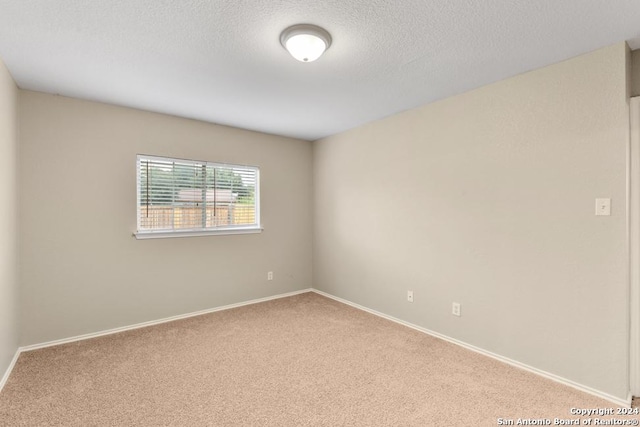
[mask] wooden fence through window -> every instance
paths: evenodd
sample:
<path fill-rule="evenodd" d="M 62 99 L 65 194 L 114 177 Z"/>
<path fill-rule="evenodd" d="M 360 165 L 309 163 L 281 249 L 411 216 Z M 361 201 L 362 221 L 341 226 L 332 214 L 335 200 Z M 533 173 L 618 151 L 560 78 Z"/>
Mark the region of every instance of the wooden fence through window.
<path fill-rule="evenodd" d="M 141 229 L 183 229 L 202 228 L 202 220 L 203 210 L 199 207 L 144 206 L 140 208 L 140 223 Z M 237 205 L 232 205 L 213 207 L 207 207 L 206 212 L 206 227 L 214 227 L 232 225 L 249 225 L 255 223 L 255 210 L 253 205 Z"/>

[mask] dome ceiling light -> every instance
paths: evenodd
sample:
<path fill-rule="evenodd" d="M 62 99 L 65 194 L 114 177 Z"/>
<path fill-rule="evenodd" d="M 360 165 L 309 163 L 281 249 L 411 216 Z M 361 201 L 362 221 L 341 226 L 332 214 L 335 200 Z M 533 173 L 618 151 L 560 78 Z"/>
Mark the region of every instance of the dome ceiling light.
<path fill-rule="evenodd" d="M 280 41 L 283 47 L 297 60 L 303 62 L 311 62 L 317 59 L 330 47 L 332 40 L 330 34 L 322 28 L 311 24 L 298 24 L 287 28 L 282 33 L 280 37 Z"/>

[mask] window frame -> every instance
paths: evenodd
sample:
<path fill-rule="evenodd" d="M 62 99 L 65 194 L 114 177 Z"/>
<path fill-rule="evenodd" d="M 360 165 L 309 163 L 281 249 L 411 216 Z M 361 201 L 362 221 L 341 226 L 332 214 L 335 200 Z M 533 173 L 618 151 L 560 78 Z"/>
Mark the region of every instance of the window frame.
<path fill-rule="evenodd" d="M 136 154 L 136 230 L 133 234 L 136 239 L 176 238 L 181 237 L 195 237 L 217 235 L 252 234 L 257 233 L 261 233 L 263 230 L 261 223 L 260 208 L 260 169 L 258 166 L 213 162 L 162 156 L 141 154 Z M 254 224 L 246 225 L 239 225 L 177 229 L 165 229 L 157 230 L 141 229 L 141 172 L 140 170 L 141 160 L 146 160 L 162 162 L 180 162 L 205 165 L 206 167 L 221 168 L 241 168 L 253 170 L 255 174 L 254 201 L 254 208 L 255 220 Z M 206 204 L 203 204 L 202 209 L 206 209 Z M 169 206 L 175 206 L 174 202 Z"/>

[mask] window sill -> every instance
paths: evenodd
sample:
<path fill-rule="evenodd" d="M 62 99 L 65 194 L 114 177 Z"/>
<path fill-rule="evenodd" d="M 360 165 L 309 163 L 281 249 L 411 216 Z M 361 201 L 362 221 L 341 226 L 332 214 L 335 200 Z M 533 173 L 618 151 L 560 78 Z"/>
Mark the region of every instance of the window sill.
<path fill-rule="evenodd" d="M 138 232 L 132 234 L 138 240 L 168 238 L 199 237 L 217 235 L 253 234 L 261 233 L 264 230 L 260 227 L 255 227 L 253 228 L 236 228 L 212 230 L 194 230 L 172 231 L 162 231 Z"/>

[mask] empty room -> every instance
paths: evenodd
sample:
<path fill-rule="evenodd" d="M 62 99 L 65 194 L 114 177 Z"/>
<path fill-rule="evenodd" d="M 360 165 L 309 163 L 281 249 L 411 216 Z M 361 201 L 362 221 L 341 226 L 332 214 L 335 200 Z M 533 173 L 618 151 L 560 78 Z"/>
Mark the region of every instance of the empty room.
<path fill-rule="evenodd" d="M 0 0 L 0 426 L 379 426 L 640 425 L 640 383 L 640 1 L 398 1 L 220 0 L 150 1 Z"/>

